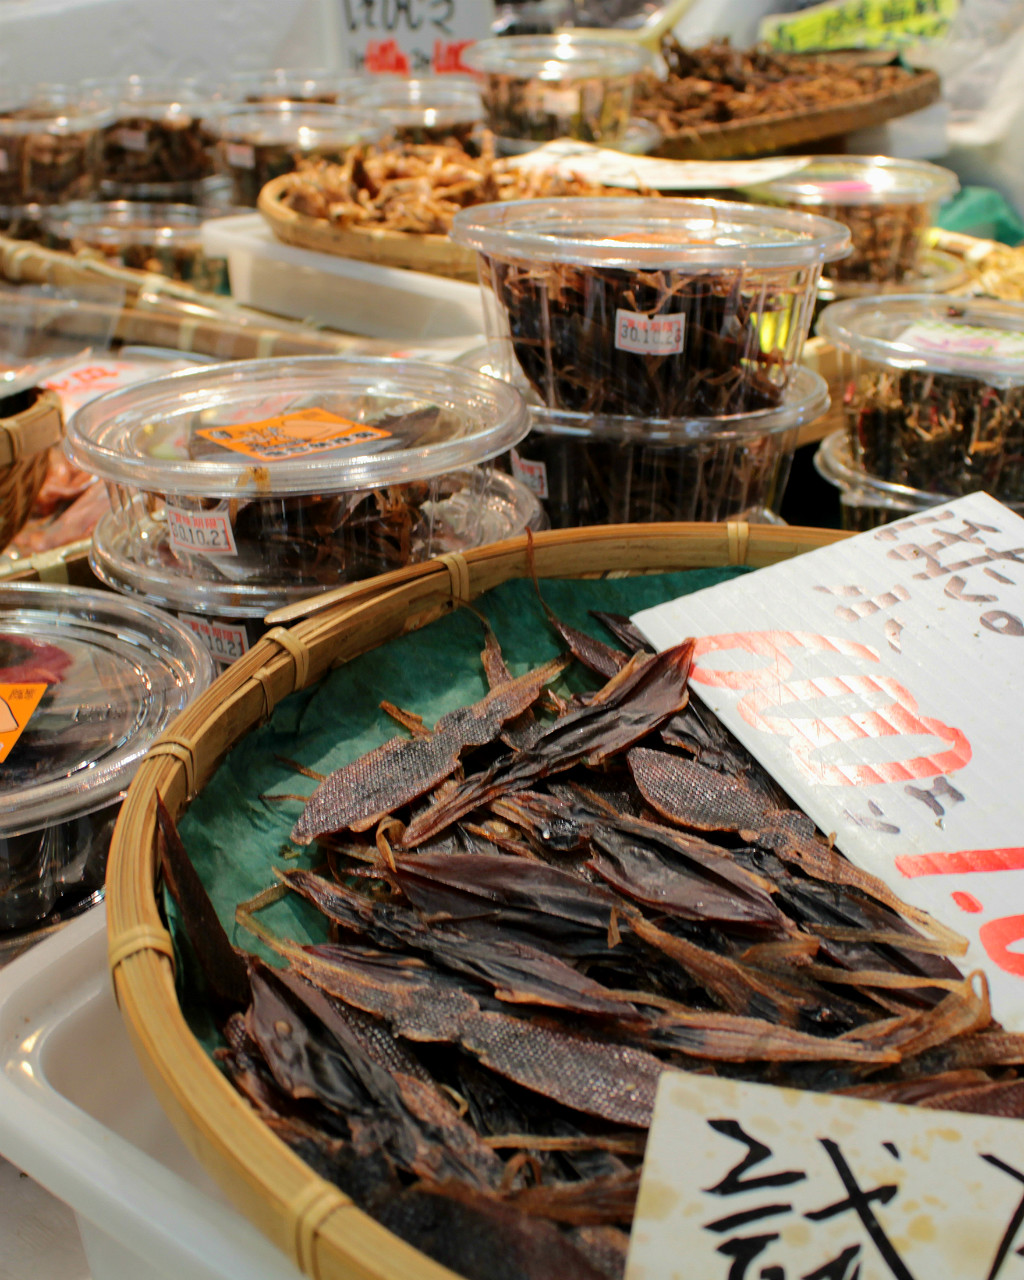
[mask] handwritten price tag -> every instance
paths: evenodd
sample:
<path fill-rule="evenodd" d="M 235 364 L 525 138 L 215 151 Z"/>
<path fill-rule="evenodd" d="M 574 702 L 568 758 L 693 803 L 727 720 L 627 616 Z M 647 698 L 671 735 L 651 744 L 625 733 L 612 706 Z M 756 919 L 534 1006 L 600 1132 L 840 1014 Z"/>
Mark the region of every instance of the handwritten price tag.
<path fill-rule="evenodd" d="M 197 553 L 230 556 L 237 556 L 238 552 L 229 518 L 226 512 L 204 512 L 190 511 L 167 505 L 166 516 L 170 543 L 173 550 L 193 554 Z"/>
<path fill-rule="evenodd" d="M 691 686 L 851 861 L 880 877 L 907 901 L 968 938 L 965 969 L 982 968 L 989 978 L 995 1015 L 1012 1028 L 1024 1031 L 1024 822 L 1021 818 L 1018 743 L 1024 703 L 1024 520 L 983 493 L 973 495 L 636 615 L 635 622 L 659 648 L 691 635 L 697 638 Z"/>

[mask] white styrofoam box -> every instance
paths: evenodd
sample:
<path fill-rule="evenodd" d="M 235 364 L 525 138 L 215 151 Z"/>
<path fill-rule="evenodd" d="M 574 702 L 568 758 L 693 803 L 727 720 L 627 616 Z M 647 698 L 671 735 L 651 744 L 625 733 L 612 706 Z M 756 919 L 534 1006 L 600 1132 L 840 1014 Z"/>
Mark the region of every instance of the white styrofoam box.
<path fill-rule="evenodd" d="M 114 1001 L 106 960 L 105 909 L 100 905 L 44 940 L 0 971 L 0 1154 L 74 1209 L 93 1280 L 302 1280 L 293 1264 L 235 1211 L 184 1145 L 145 1079 Z"/>
<path fill-rule="evenodd" d="M 203 227 L 203 248 L 208 256 L 226 258 L 232 295 L 238 302 L 293 319 L 310 320 L 347 333 L 400 341 L 483 336 L 483 313 L 479 286 L 420 272 L 374 264 L 284 244 L 277 240 L 259 212 L 209 220 Z"/>

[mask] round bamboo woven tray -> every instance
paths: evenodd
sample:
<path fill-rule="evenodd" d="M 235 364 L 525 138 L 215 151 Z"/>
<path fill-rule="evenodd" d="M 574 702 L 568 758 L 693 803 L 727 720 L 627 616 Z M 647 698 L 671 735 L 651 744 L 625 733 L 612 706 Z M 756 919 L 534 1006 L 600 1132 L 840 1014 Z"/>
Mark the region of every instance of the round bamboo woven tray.
<path fill-rule="evenodd" d="M 266 1128 L 209 1058 L 188 1027 L 176 997 L 171 942 L 157 901 L 156 793 L 160 794 L 175 819 L 208 781 L 226 751 L 267 717 L 281 698 L 318 680 L 330 669 L 438 617 L 508 579 L 528 576 L 527 539 L 517 538 L 355 583 L 272 615 L 268 621 L 295 623 L 288 629 L 277 625 L 180 716 L 144 759 L 126 796 L 112 842 L 107 881 L 109 963 L 119 1006 L 148 1079 L 186 1143 L 238 1208 L 307 1274 L 323 1280 L 456 1280 L 452 1272 L 425 1257 L 364 1214 L 337 1188 L 321 1179 Z M 534 535 L 534 562 L 539 577 L 596 577 L 739 564 L 761 567 L 849 536 L 835 531 L 729 523 L 599 527 Z"/>
<path fill-rule="evenodd" d="M 380 265 L 416 270 L 475 283 L 477 279 L 476 252 L 454 243 L 446 236 L 397 231 L 371 227 L 339 227 L 327 220 L 300 214 L 284 205 L 282 199 L 288 187 L 290 175 L 283 175 L 263 186 L 258 199 L 258 207 L 276 237 L 287 244 Z"/>
<path fill-rule="evenodd" d="M 653 154 L 672 159 L 719 159 L 770 154 L 875 126 L 887 120 L 924 108 L 939 100 L 942 85 L 935 71 L 921 71 L 897 87 L 863 98 L 827 103 L 812 110 L 799 110 L 690 128 L 664 135 Z"/>
<path fill-rule="evenodd" d="M 28 515 L 46 474 L 48 449 L 62 438 L 63 422 L 59 399 L 53 391 L 34 389 L 12 399 L 16 402 L 16 411 L 0 419 L 0 551 L 4 548 L 18 532 Z"/>

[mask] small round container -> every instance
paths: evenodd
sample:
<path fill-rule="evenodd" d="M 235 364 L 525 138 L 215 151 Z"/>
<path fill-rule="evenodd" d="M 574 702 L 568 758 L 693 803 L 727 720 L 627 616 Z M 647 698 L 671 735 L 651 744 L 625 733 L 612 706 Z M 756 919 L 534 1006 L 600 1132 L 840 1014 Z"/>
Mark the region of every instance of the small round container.
<path fill-rule="evenodd" d="M 853 249 L 848 256 L 827 266 L 824 275 L 835 282 L 900 283 L 920 273 L 926 233 L 933 223 L 938 208 L 959 189 L 959 180 L 952 171 L 927 162 L 879 156 L 840 155 L 814 157 L 803 167 L 777 180 L 744 189 L 747 199 L 804 210 L 838 220 L 850 228 Z"/>
<path fill-rule="evenodd" d="M 198 184 L 213 175 L 215 167 L 209 123 L 218 108 L 215 96 L 194 80 L 170 81 L 133 75 L 123 82 L 97 81 L 87 82 L 95 98 L 110 103 L 111 119 L 102 132 L 100 167 L 100 195 L 108 199 L 187 200 Z"/>
<path fill-rule="evenodd" d="M 653 62 L 649 51 L 634 42 L 565 32 L 556 34 L 496 37 L 482 40 L 461 52 L 462 63 L 479 76 L 487 127 L 494 133 L 498 149 L 506 153 L 523 152 L 553 138 L 570 137 L 607 146 L 617 145 L 629 123 L 636 77 Z"/>
<path fill-rule="evenodd" d="M 99 182 L 101 134 L 110 119 L 109 111 L 64 87 L 42 85 L 0 108 L 0 205 L 10 209 L 34 205 L 47 206 L 71 200 L 91 198 Z"/>
<path fill-rule="evenodd" d="M 366 86 L 369 76 L 354 74 L 348 75 L 321 69 L 274 68 L 234 72 L 228 79 L 223 95 L 225 100 L 238 105 L 283 102 L 334 104 L 352 95 L 358 100 L 359 89 Z"/>
<path fill-rule="evenodd" d="M 175 556 L 199 580 L 303 587 L 305 594 L 480 543 L 491 461 L 518 443 L 529 427 L 525 404 L 512 387 L 471 371 L 422 362 L 319 356 L 248 361 L 183 371 L 100 396 L 80 409 L 68 425 L 68 450 L 78 464 L 108 481 L 114 506 L 142 535 L 144 518 L 166 519 Z"/>
<path fill-rule="evenodd" d="M 340 161 L 351 146 L 378 140 L 387 132 L 386 122 L 369 112 L 361 112 L 344 106 L 279 102 L 252 106 L 222 115 L 215 123 L 217 161 L 220 171 L 231 179 L 231 200 L 239 206 L 255 207 L 261 188 L 273 178 L 296 169 L 300 161 L 310 159 Z"/>
<path fill-rule="evenodd" d="M 917 514 L 950 500 L 949 496 L 924 491 L 878 479 L 867 474 L 855 461 L 848 432 L 841 430 L 831 434 L 821 442 L 814 456 L 814 465 L 819 475 L 839 491 L 841 528 L 855 532 L 863 532 L 909 515 Z M 1008 502 L 1006 506 L 1024 515 L 1024 502 Z"/>
<path fill-rule="evenodd" d="M 338 101 L 381 120 L 398 142 L 416 145 L 453 144 L 466 148 L 483 121 L 484 114 L 480 91 L 472 81 L 447 74 L 420 78 L 383 73 L 367 77 L 359 85 L 343 87 Z"/>
<path fill-rule="evenodd" d="M 499 372 L 550 409 L 645 418 L 720 417 L 777 407 L 809 329 L 821 264 L 847 251 L 850 232 L 838 223 L 801 213 L 715 200 L 599 197 L 502 202 L 477 206 L 455 214 L 451 239 L 477 250 L 487 338 L 497 342 Z"/>
<path fill-rule="evenodd" d="M 513 453 L 513 473 L 538 496 L 553 529 L 605 524 L 743 519 L 753 522 L 776 522 L 801 427 L 820 418 L 830 407 L 826 380 L 809 369 L 797 367 L 778 409 L 714 420 L 696 418 L 665 420 L 590 415 L 530 408 L 531 432 Z M 487 348 L 464 358 L 489 372 Z"/>
<path fill-rule="evenodd" d="M 311 587 L 284 580 L 274 585 L 197 576 L 184 567 L 172 548 L 167 522 L 140 510 L 131 521 L 121 512 L 112 512 L 102 518 L 93 534 L 89 561 L 96 578 L 115 591 L 147 601 L 175 615 L 209 649 L 215 661 L 224 665 L 243 655 L 265 630 L 263 619 L 271 611 L 310 597 Z M 484 504 L 477 535 L 479 545 L 509 538 L 548 526 L 540 502 L 528 487 L 503 472 L 491 471 L 484 492 Z M 465 537 L 459 526 L 458 504 L 450 505 L 444 515 L 453 535 L 451 549 L 439 539 L 436 553 L 465 548 Z M 476 486 L 469 484 L 463 492 L 472 493 Z"/>
<path fill-rule="evenodd" d="M 203 253 L 202 226 L 213 214 L 212 210 L 195 205 L 121 201 L 104 202 L 73 202 L 53 210 L 42 221 L 50 247 L 77 253 L 84 249 L 94 250 L 113 264 L 162 275 L 211 292 L 228 293 L 227 266 L 225 259 L 209 258 Z"/>
<path fill-rule="evenodd" d="M 11 584 L 0 587 L 0 750 L 0 930 L 26 930 L 52 913 L 99 894 L 102 888 L 108 842 L 123 794 L 144 752 L 180 712 L 214 678 L 210 655 L 176 621 L 145 605 L 121 599 L 107 592 L 50 585 Z"/>
<path fill-rule="evenodd" d="M 897 295 L 832 303 L 822 312 L 816 329 L 839 353 L 844 405 L 855 462 L 870 476 L 949 499 L 982 489 L 1002 501 L 1024 501 L 1024 304 L 976 299 L 943 299 L 925 295 Z"/>

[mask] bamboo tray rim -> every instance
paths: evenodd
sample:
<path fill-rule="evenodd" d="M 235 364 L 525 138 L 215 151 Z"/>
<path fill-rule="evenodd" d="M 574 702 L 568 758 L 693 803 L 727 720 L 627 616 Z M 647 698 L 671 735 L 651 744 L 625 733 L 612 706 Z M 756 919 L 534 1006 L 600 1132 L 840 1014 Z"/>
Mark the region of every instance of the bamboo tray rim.
<path fill-rule="evenodd" d="M 20 462 L 26 462 L 60 441 L 63 435 L 63 419 L 59 397 L 54 391 L 37 388 L 34 400 L 22 411 L 8 417 L 0 417 L 0 467 L 13 466 Z"/>
<path fill-rule="evenodd" d="M 626 525 L 540 533 L 441 558 L 343 589 L 331 601 L 315 600 L 292 628 L 275 627 L 176 719 L 143 760 L 129 788 L 112 839 L 107 881 L 108 958 L 115 994 L 130 1037 L 150 1083 L 187 1145 L 243 1213 L 307 1274 L 322 1280 L 457 1280 L 454 1274 L 390 1233 L 319 1176 L 266 1128 L 193 1037 L 175 996 L 172 942 L 157 905 L 156 792 L 175 818 L 210 777 L 227 750 L 270 713 L 283 697 L 318 680 L 326 671 L 401 634 L 424 625 L 505 580 L 529 576 L 528 551 L 531 541 L 537 577 L 598 577 L 726 565 L 760 567 L 851 536 L 840 531 L 734 523 Z"/>

